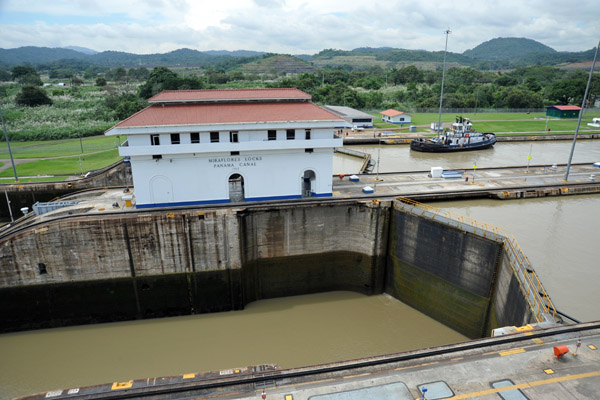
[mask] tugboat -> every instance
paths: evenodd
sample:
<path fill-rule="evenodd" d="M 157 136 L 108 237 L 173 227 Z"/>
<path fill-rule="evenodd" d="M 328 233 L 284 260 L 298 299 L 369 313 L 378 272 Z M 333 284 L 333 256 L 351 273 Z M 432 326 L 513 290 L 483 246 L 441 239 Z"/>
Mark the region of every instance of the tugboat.
<path fill-rule="evenodd" d="M 412 140 L 410 146 L 411 150 L 426 152 L 450 152 L 476 150 L 491 148 L 496 143 L 496 135 L 493 133 L 482 133 L 474 131 L 471 123 L 468 118 L 464 118 L 461 116 L 456 118 L 456 120 L 449 131 L 444 130 L 439 136 L 431 138 L 421 138 Z"/>
<path fill-rule="evenodd" d="M 456 118 L 456 122 L 452 123 L 452 128 L 448 131 L 445 130 L 440 133 L 442 126 L 441 119 L 443 100 L 444 87 L 446 64 L 446 57 L 448 40 L 448 36 L 451 32 L 450 29 L 445 30 L 446 40 L 443 63 L 439 113 L 436 129 L 437 135 L 435 138 L 421 138 L 412 140 L 410 146 L 411 150 L 426 152 L 450 152 L 487 149 L 493 146 L 496 141 L 496 137 L 494 133 L 483 133 L 475 132 L 472 128 L 472 124 L 468 119 L 461 116 Z"/>

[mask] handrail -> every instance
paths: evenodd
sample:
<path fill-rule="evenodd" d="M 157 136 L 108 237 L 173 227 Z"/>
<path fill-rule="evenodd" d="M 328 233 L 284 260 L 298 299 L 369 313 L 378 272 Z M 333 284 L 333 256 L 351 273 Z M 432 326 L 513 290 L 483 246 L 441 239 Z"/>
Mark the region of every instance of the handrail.
<path fill-rule="evenodd" d="M 398 197 L 393 206 L 412 213 L 421 216 L 497 241 L 501 241 L 509 262 L 513 270 L 515 277 L 519 280 L 521 289 L 527 300 L 531 310 L 534 314 L 537 322 L 544 322 L 546 314 L 552 315 L 553 320 L 556 316 L 556 309 L 538 277 L 514 236 L 508 231 L 458 214 L 431 206 L 406 198 Z"/>

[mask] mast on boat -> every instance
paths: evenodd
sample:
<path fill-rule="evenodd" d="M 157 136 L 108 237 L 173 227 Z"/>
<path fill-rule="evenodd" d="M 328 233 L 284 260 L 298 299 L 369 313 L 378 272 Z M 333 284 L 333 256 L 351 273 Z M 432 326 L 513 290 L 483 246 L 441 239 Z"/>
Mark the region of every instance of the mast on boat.
<path fill-rule="evenodd" d="M 440 101 L 439 112 L 437 130 L 437 136 L 439 136 L 441 127 L 441 118 L 443 99 L 444 85 L 445 75 L 446 59 L 448 36 L 451 32 L 449 28 L 444 32 L 446 35 L 445 48 L 444 52 L 443 65 L 443 71 L 441 89 Z"/>

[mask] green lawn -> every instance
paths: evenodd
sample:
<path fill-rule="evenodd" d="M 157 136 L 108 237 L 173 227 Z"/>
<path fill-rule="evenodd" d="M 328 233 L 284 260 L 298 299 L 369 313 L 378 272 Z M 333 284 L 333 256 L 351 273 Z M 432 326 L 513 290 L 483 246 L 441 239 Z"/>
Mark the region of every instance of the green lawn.
<path fill-rule="evenodd" d="M 467 113 L 462 116 L 469 118 L 473 123 L 475 130 L 482 132 L 493 132 L 501 134 L 520 134 L 533 132 L 539 134 L 544 133 L 548 128 L 552 132 L 571 134 L 575 131 L 577 123 L 577 119 L 549 119 L 546 124 L 545 113 Z M 410 125 L 426 125 L 428 128 L 432 122 L 438 122 L 438 114 L 432 113 L 413 113 L 415 114 L 408 114 L 412 117 Z M 594 132 L 600 132 L 600 129 L 588 127 L 587 123 L 592 121 L 592 118 L 600 116 L 600 112 L 586 112 L 582 120 L 579 133 Z M 368 112 L 374 116 L 374 126 L 379 129 L 399 128 L 400 125 L 391 124 L 381 121 L 380 116 L 377 111 Z M 442 115 L 442 122 L 448 123 L 453 122 L 458 115 L 446 113 Z"/>
<path fill-rule="evenodd" d="M 118 155 L 118 149 L 113 149 L 98 153 L 83 155 L 81 158 L 81 169 L 78 156 L 60 158 L 34 161 L 21 164 L 16 166 L 18 176 L 60 175 L 80 175 L 82 168 L 84 173 L 93 170 L 100 169 L 119 161 L 122 157 Z M 0 172 L 0 177 L 10 177 L 14 175 L 12 168 Z"/>
<path fill-rule="evenodd" d="M 93 152 L 104 151 L 111 149 L 115 149 L 119 143 L 119 139 L 124 142 L 125 137 L 101 136 L 94 136 L 81 139 L 68 139 L 44 141 L 14 142 L 10 143 L 12 153 L 14 159 L 27 158 L 33 158 L 54 157 L 74 155 L 80 154 L 82 146 L 84 154 Z M 9 159 L 8 147 L 6 142 L 0 142 L 0 158 L 5 159 Z"/>

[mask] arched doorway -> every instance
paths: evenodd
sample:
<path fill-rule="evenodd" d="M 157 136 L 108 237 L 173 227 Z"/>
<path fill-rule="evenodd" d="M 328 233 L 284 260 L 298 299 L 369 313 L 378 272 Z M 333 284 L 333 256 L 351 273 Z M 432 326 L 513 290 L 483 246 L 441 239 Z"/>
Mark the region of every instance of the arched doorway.
<path fill-rule="evenodd" d="M 231 202 L 241 202 L 245 200 L 244 187 L 244 178 L 239 174 L 235 173 L 230 176 L 228 181 L 229 187 L 229 198 Z"/>
<path fill-rule="evenodd" d="M 316 176 L 314 171 L 310 170 L 306 170 L 303 174 L 302 179 L 302 196 L 303 198 L 307 197 L 311 197 L 311 194 L 313 190 L 313 184 L 315 180 Z"/>

